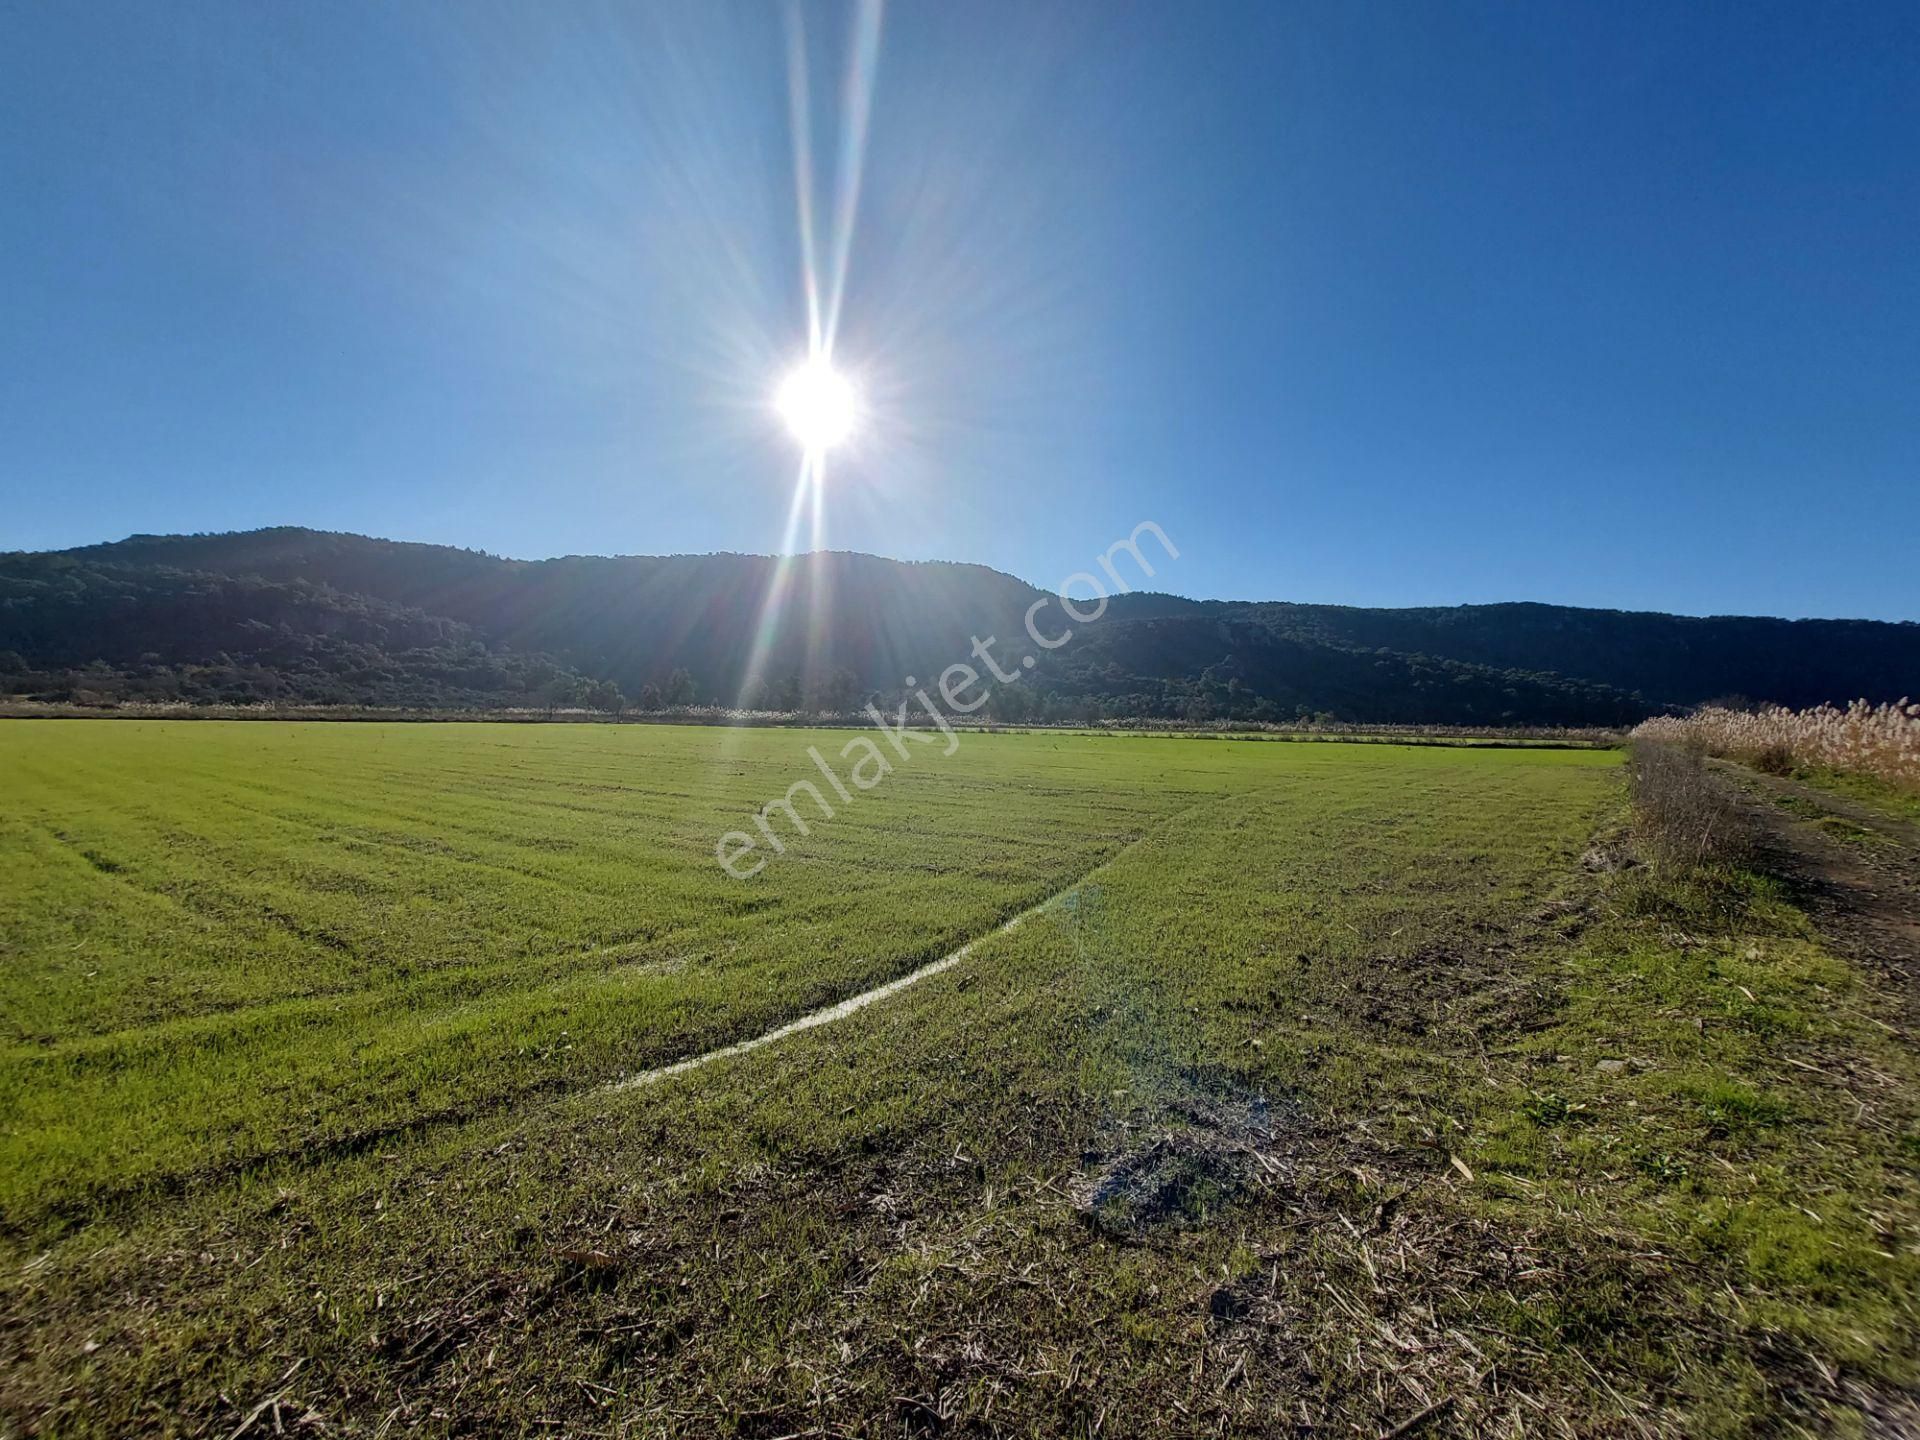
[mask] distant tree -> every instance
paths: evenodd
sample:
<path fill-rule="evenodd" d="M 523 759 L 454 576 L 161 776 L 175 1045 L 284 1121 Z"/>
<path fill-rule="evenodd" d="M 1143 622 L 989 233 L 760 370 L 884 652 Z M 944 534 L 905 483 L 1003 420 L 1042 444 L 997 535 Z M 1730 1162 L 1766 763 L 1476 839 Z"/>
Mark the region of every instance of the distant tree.
<path fill-rule="evenodd" d="M 543 699 L 559 678 L 560 674 L 558 668 L 549 661 L 539 660 L 532 663 L 525 671 L 526 683 L 530 692 Z"/>
<path fill-rule="evenodd" d="M 859 691 L 858 678 L 851 669 L 841 665 L 830 674 L 821 678 L 811 689 L 806 708 L 820 713 L 837 714 L 854 709 Z"/>
<path fill-rule="evenodd" d="M 547 716 L 550 720 L 558 709 L 578 704 L 583 699 L 583 683 L 577 675 L 561 672 L 556 674 L 541 688 L 540 697 L 545 704 Z"/>
<path fill-rule="evenodd" d="M 584 689 L 584 703 L 592 709 L 617 715 L 625 708 L 626 700 L 616 684 L 608 680 L 601 679 L 590 682 Z"/>
<path fill-rule="evenodd" d="M 682 707 L 692 705 L 696 698 L 696 687 L 692 676 L 686 668 L 680 667 L 673 670 L 668 679 L 663 698 L 668 707 Z"/>
<path fill-rule="evenodd" d="M 998 723 L 1023 723 L 1033 716 L 1034 702 L 1026 686 L 1017 682 L 1001 686 L 992 691 L 986 708 L 991 718 Z"/>
<path fill-rule="evenodd" d="M 664 708 L 664 700 L 660 687 L 649 680 L 640 687 L 636 703 L 637 708 L 644 712 L 656 712 Z"/>

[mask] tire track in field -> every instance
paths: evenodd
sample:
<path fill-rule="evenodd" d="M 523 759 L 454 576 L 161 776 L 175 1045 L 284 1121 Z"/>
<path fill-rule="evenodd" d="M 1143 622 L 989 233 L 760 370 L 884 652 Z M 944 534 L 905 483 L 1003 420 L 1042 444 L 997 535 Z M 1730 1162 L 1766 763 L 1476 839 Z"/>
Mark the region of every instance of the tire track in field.
<path fill-rule="evenodd" d="M 599 1093 L 614 1093 L 645 1086 L 768 1046 L 793 1035 L 836 1022 L 895 995 L 920 982 L 958 966 L 982 943 L 1013 931 L 1050 908 L 1125 857 L 1150 837 L 1143 834 L 1133 839 L 1058 890 L 946 954 L 907 973 L 761 1034 L 604 1085 Z M 1157 828 L 1166 829 L 1200 807 L 1196 805 Z"/>

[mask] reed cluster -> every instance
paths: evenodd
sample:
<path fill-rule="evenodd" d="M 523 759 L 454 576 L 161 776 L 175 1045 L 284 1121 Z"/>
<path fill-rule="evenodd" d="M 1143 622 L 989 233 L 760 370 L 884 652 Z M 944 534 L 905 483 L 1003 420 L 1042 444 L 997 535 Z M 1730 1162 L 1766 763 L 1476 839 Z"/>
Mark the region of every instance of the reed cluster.
<path fill-rule="evenodd" d="M 1775 707 L 1749 712 L 1709 706 L 1685 717 L 1655 717 L 1633 731 L 1635 738 L 1689 742 L 1704 746 L 1709 752 L 1758 764 L 1764 768 L 1823 767 L 1864 773 L 1905 788 L 1920 791 L 1920 705 L 1906 699 L 1874 705 L 1859 699 L 1843 708 L 1827 705 L 1801 711 Z"/>

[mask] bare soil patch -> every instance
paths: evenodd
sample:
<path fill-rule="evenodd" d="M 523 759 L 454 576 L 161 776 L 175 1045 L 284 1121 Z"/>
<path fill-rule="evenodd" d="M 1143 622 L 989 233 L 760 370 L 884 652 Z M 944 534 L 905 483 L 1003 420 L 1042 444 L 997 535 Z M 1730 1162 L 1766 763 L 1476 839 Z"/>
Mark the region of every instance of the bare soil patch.
<path fill-rule="evenodd" d="M 1793 887 L 1796 901 L 1804 908 L 1826 941 L 1843 956 L 1891 979 L 1910 1023 L 1920 1024 L 1920 827 L 1846 797 L 1791 779 L 1723 765 L 1762 839 L 1765 866 Z"/>

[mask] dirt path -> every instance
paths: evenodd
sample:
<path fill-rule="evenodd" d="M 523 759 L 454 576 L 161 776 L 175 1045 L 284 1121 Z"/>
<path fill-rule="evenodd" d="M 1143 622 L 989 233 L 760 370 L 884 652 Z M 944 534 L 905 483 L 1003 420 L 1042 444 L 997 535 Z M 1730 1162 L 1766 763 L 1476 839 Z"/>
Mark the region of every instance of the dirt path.
<path fill-rule="evenodd" d="M 1738 787 L 1766 847 L 1768 868 L 1791 883 L 1821 934 L 1840 953 L 1893 979 L 1910 1023 L 1920 1027 L 1920 827 L 1857 801 L 1790 779 L 1765 775 L 1736 765 L 1720 764 L 1716 767 Z"/>
<path fill-rule="evenodd" d="M 1767 775 L 1737 767 L 1728 767 L 1752 782 L 1775 799 L 1799 810 L 1809 807 L 1872 831 L 1920 857 L 1920 823 L 1890 813 L 1858 799 L 1795 778 Z"/>

